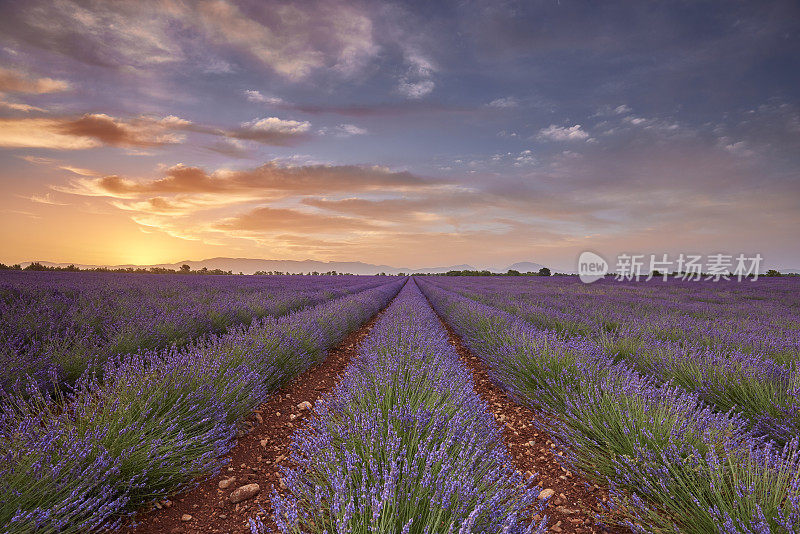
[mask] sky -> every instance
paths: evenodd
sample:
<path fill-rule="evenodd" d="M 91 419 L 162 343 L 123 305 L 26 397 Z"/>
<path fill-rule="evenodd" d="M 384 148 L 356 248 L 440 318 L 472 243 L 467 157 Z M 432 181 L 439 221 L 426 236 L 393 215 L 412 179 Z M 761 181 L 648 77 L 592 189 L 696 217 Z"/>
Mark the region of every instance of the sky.
<path fill-rule="evenodd" d="M 609 258 L 621 253 L 665 254 L 762 254 L 765 267 L 800 268 L 800 5 L 795 1 L 615 1 L 283 2 L 221 0 L 55 1 L 0 2 L 0 259 L 6 264 L 36 260 L 98 264 L 153 264 L 218 257 L 370 262 L 415 268 L 467 263 L 483 269 L 527 260 L 568 271 L 585 249 Z"/>

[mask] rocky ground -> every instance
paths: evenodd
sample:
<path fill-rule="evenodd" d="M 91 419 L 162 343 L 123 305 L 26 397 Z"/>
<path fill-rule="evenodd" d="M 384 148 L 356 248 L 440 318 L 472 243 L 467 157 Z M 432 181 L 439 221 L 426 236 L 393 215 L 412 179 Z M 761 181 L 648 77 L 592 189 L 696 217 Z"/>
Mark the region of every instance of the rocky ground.
<path fill-rule="evenodd" d="M 197 487 L 170 500 L 160 502 L 151 510 L 141 512 L 125 530 L 136 534 L 249 533 L 248 519 L 261 512 L 266 525 L 277 531 L 271 512 L 270 495 L 274 490 L 281 494 L 285 489 L 278 467 L 287 461 L 291 435 L 313 411 L 314 403 L 333 389 L 350 361 L 355 358 L 360 341 L 366 337 L 380 313 L 329 352 L 325 360 L 281 388 L 256 410 L 246 424 L 235 447 L 231 451 L 229 464 L 218 476 L 200 481 Z M 499 388 L 490 381 L 485 365 L 468 351 L 450 329 L 445 326 L 463 361 L 473 372 L 476 391 L 489 405 L 496 419 L 503 427 L 503 433 L 517 470 L 528 475 L 537 474 L 536 481 L 541 488 L 540 499 L 550 499 L 547 511 L 549 530 L 557 533 L 624 532 L 616 527 L 606 528 L 595 520 L 600 504 L 608 499 L 607 491 L 562 468 L 556 457 L 558 453 L 548 435 L 532 423 L 538 417 L 535 412 L 514 402 Z"/>
<path fill-rule="evenodd" d="M 536 474 L 537 485 L 541 487 L 539 499 L 549 499 L 549 505 L 544 513 L 548 516 L 549 531 L 557 533 L 621 533 L 627 531 L 616 527 L 607 527 L 595 521 L 602 502 L 607 502 L 608 490 L 591 483 L 563 468 L 556 457 L 559 453 L 547 434 L 532 424 L 541 417 L 532 410 L 516 403 L 489 379 L 488 370 L 478 357 L 472 355 L 450 328 L 442 322 L 462 360 L 472 371 L 476 391 L 488 404 L 498 423 L 502 424 L 504 438 L 517 469 L 528 476 Z"/>

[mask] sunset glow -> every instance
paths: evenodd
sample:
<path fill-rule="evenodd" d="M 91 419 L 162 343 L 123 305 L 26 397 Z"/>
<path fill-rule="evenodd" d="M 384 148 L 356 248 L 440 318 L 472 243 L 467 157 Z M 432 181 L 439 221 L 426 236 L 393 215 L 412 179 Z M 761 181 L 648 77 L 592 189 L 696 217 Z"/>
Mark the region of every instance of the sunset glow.
<path fill-rule="evenodd" d="M 792 1 L 675 3 L 570 1 L 431 3 L 324 1 L 310 3 L 219 0 L 121 2 L 5 2 L 0 10 L 0 261 L 9 264 L 37 260 L 105 265 L 165 263 L 222 256 L 275 259 L 358 261 L 412 267 L 463 264 L 492 268 L 527 260 L 570 271 L 580 251 L 662 253 L 761 253 L 765 268 L 800 268 L 800 30 L 800 7 Z"/>

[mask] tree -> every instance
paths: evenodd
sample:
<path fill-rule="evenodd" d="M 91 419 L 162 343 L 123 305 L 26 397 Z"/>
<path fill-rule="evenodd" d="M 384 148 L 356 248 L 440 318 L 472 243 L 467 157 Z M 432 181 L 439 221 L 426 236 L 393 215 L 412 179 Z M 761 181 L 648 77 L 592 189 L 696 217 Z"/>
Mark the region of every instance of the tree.
<path fill-rule="evenodd" d="M 518 270 L 510 269 L 509 269 L 506 274 L 510 276 L 520 276 L 521 274 Z"/>
<path fill-rule="evenodd" d="M 778 277 L 782 276 L 782 273 L 774 269 L 769 269 L 766 274 L 765 276 L 770 277 Z"/>
<path fill-rule="evenodd" d="M 539 269 L 538 274 L 540 276 L 551 276 L 551 272 L 549 268 L 545 267 L 541 267 L 543 268 Z"/>
<path fill-rule="evenodd" d="M 190 266 L 187 264 L 182 264 L 180 268 L 180 272 L 186 274 L 188 274 L 191 270 Z"/>

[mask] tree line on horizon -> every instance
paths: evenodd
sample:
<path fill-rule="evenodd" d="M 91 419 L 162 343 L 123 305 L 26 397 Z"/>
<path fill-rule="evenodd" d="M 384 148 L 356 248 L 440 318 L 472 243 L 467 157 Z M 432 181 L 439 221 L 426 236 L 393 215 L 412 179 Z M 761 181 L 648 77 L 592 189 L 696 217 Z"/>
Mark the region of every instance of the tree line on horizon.
<path fill-rule="evenodd" d="M 192 270 L 188 264 L 184 264 L 178 269 L 172 269 L 160 267 L 140 268 L 114 268 L 104 267 L 80 268 L 72 264 L 65 266 L 48 266 L 38 262 L 33 262 L 24 267 L 19 264 L 7 265 L 0 262 L 0 270 L 74 272 L 91 272 L 133 274 L 176 274 L 215 275 L 245 275 L 241 272 L 237 273 L 229 270 L 201 268 Z M 545 266 L 535 272 L 529 271 L 523 273 L 513 269 L 500 273 L 487 270 L 451 270 L 444 273 L 407 273 L 401 272 L 394 275 L 390 275 L 384 272 L 379 273 L 375 276 L 530 276 L 575 276 L 568 273 L 552 273 L 550 269 Z M 269 275 L 294 276 L 356 276 L 352 273 L 345 273 L 332 270 L 325 272 L 312 271 L 307 273 L 294 273 L 278 271 L 257 271 L 252 275 L 261 276 Z M 774 269 L 770 269 L 761 277 L 800 276 L 793 273 L 783 273 Z M 674 272 L 670 276 L 677 277 L 684 273 Z M 661 272 L 653 271 L 654 276 L 661 276 Z M 612 272 L 605 276 L 614 276 Z"/>
<path fill-rule="evenodd" d="M 95 267 L 87 268 L 81 268 L 73 264 L 66 266 L 51 266 L 45 265 L 40 262 L 32 262 L 23 268 L 21 264 L 6 265 L 0 262 L 0 270 L 37 271 L 68 272 L 93 272 L 135 274 L 188 274 L 211 275 L 243 275 L 243 272 L 236 273 L 219 269 L 209 269 L 205 267 L 198 269 L 192 269 L 188 264 L 184 264 L 178 269 L 162 268 L 164 267 L 136 268 L 131 267 L 123 268 Z M 445 273 L 406 273 L 402 272 L 392 275 L 382 272 L 375 276 L 506 276 L 551 276 L 551 270 L 544 267 L 537 272 L 528 272 L 522 273 L 516 270 L 511 269 L 504 273 L 498 273 L 485 270 L 452 270 Z M 336 276 L 345 275 L 354 276 L 354 273 L 347 273 L 331 270 L 326 272 L 311 271 L 307 273 L 294 273 L 278 271 L 257 271 L 253 274 L 258 276 L 269 275 L 287 275 Z"/>

